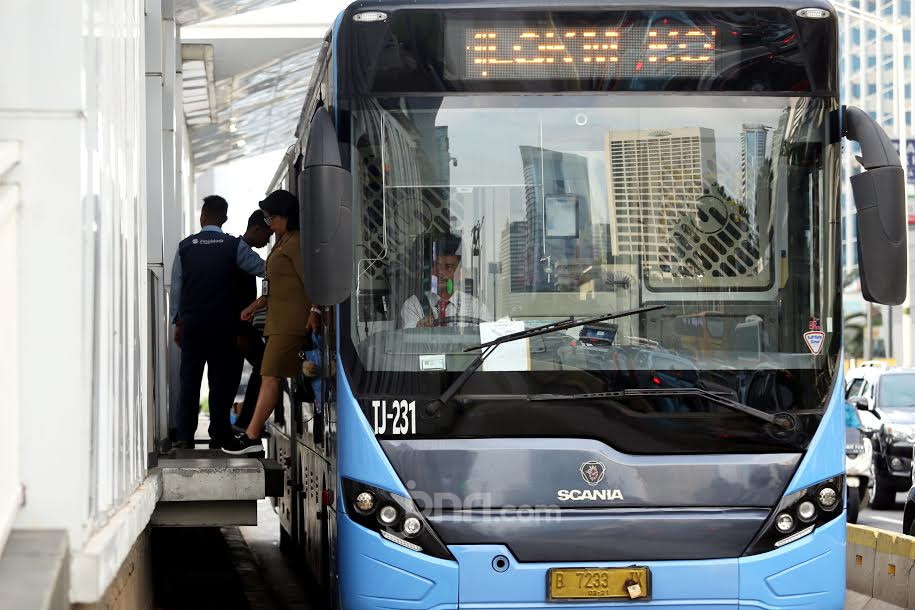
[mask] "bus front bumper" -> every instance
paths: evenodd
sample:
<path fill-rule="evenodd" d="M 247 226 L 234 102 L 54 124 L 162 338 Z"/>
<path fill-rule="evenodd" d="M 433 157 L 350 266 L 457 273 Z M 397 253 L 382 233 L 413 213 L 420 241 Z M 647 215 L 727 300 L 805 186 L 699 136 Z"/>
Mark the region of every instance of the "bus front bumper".
<path fill-rule="evenodd" d="M 574 564 L 516 563 L 507 547 L 500 545 L 454 545 L 449 547 L 457 561 L 446 561 L 405 549 L 356 524 L 340 513 L 338 520 L 340 549 L 339 562 L 342 601 L 344 610 L 405 609 L 451 610 L 519 610 L 529 608 L 568 608 L 597 610 L 607 608 L 765 609 L 790 608 L 842 609 L 844 605 L 845 585 L 845 521 L 844 514 L 800 540 L 764 554 L 747 557 L 694 561 L 606 562 L 598 567 L 647 566 L 651 572 L 651 599 L 647 601 L 591 602 L 547 602 L 547 569 L 558 567 L 596 567 L 594 563 Z M 500 555 L 509 558 L 509 568 L 501 572 L 494 570 L 493 560 Z"/>

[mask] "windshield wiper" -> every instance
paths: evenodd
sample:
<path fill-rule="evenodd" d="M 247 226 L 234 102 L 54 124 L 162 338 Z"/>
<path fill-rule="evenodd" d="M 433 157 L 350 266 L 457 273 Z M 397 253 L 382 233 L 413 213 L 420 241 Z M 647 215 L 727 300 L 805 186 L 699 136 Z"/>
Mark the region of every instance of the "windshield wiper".
<path fill-rule="evenodd" d="M 749 406 L 717 393 L 700 388 L 644 388 L 569 395 L 544 394 L 530 396 L 529 401 L 583 400 L 607 398 L 656 397 L 676 397 L 681 396 L 700 397 L 725 407 L 790 431 L 796 428 L 797 424 L 796 418 L 790 414 L 786 413 L 771 414 Z"/>
<path fill-rule="evenodd" d="M 467 352 L 477 350 L 482 350 L 479 354 L 445 390 L 440 396 L 425 405 L 425 413 L 430 416 L 435 416 L 445 404 L 449 402 L 472 375 L 492 353 L 500 345 L 506 343 L 599 322 L 648 312 L 663 309 L 667 305 L 661 304 L 637 308 L 580 320 L 570 318 L 564 321 L 554 322 L 502 336 L 494 340 L 463 350 Z"/>

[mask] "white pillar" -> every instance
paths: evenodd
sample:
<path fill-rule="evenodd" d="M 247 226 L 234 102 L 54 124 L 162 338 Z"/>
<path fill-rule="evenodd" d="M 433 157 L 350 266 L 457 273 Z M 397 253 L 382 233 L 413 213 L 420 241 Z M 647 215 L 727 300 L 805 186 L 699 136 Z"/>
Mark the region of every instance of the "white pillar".
<path fill-rule="evenodd" d="M 4 295 L 15 303 L 12 319 L 19 333 L 15 342 L 4 334 L 0 368 L 15 360 L 20 410 L 17 424 L 6 428 L 7 435 L 19 438 L 18 475 L 24 485 L 24 502 L 16 517 L 15 527 L 66 529 L 72 546 L 81 545 L 86 538 L 92 429 L 91 382 L 91 335 L 86 332 L 88 261 L 83 255 L 91 232 L 91 213 L 95 200 L 84 181 L 86 109 L 82 79 L 86 49 L 84 3 L 55 0 L 7 0 L 0 3 L 0 56 L 4 57 L 0 95 L 0 132 L 5 140 L 22 142 L 20 162 L 3 180 L 19 184 L 16 257 L 6 263 L 16 265 L 15 284 L 3 286 Z M 38 36 L 30 24 L 40 24 L 43 31 L 54 35 Z"/>
<path fill-rule="evenodd" d="M 12 357 L 18 343 L 17 317 L 18 311 L 16 299 L 0 299 L 0 336 L 4 337 L 7 347 L 0 359 L 0 387 L 4 388 L 5 399 L 0 402 L 0 417 L 9 432 L 6 442 L 0 445 L 0 499 L 0 554 L 3 548 L 22 500 L 22 491 L 19 472 L 19 454 L 20 446 L 18 430 L 19 422 L 18 377 L 19 373 L 18 358 Z M 0 259 L 6 262 L 0 269 L 0 286 L 16 287 L 18 283 L 19 250 L 18 239 L 21 201 L 19 186 L 12 180 L 4 179 L 19 162 L 21 154 L 21 142 L 0 140 Z"/>

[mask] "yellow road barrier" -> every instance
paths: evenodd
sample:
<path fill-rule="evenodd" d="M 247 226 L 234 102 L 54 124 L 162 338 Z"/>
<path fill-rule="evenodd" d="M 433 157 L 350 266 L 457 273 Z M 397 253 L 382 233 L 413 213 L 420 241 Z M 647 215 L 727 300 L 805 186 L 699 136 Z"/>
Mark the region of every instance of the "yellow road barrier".
<path fill-rule="evenodd" d="M 846 584 L 848 591 L 846 610 L 856 610 L 884 608 L 889 609 L 898 608 L 915 610 L 915 538 L 865 526 L 847 525 L 846 567 Z"/>

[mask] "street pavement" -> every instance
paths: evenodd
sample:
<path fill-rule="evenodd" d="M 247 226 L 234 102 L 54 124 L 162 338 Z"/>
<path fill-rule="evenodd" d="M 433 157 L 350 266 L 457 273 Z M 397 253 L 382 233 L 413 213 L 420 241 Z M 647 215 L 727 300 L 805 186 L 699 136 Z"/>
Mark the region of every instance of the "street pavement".
<path fill-rule="evenodd" d="M 305 568 L 292 559 L 282 554 L 279 547 L 279 537 L 280 529 L 279 520 L 269 500 L 260 500 L 258 504 L 258 525 L 238 528 L 258 566 L 266 589 L 271 591 L 278 610 L 318 610 L 318 606 L 309 600 L 309 583 L 305 582 Z"/>
<path fill-rule="evenodd" d="M 868 506 L 868 507 L 861 511 L 859 515 L 858 524 L 878 528 L 897 533 L 902 533 L 904 503 L 906 494 L 904 493 L 898 493 L 896 500 L 896 504 L 892 509 L 886 510 L 874 510 Z"/>
<path fill-rule="evenodd" d="M 309 586 L 303 577 L 305 570 L 292 559 L 283 555 L 279 548 L 279 521 L 269 501 L 265 500 L 258 504 L 258 527 L 194 528 L 152 528 L 154 607 L 159 610 L 321 610 L 319 605 L 309 601 Z"/>

